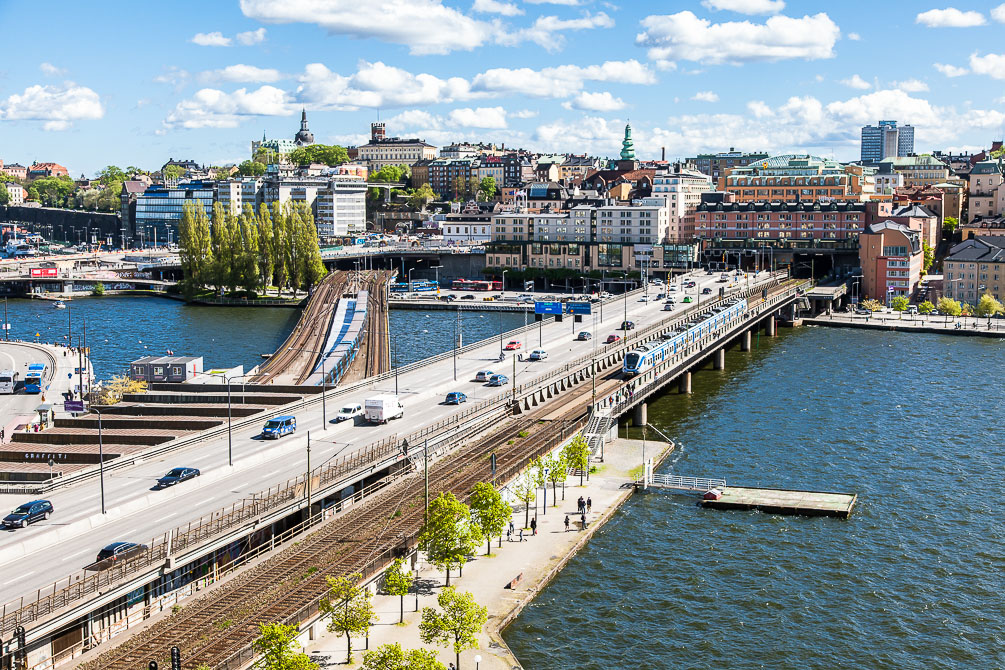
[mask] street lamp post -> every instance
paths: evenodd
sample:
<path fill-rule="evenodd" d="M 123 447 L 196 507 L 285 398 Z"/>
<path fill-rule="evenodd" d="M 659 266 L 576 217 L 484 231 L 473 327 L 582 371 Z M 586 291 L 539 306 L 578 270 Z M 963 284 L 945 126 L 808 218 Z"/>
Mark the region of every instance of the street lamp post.
<path fill-rule="evenodd" d="M 106 514 L 104 478 L 103 457 L 103 437 L 101 411 L 93 406 L 89 408 L 98 415 L 99 458 L 99 473 L 101 514 Z"/>
<path fill-rule="evenodd" d="M 231 391 L 231 384 L 235 378 L 245 378 L 249 375 L 238 375 L 227 378 L 228 421 L 228 464 L 233 467 L 232 436 L 232 414 Z M 246 400 L 246 392 L 242 384 L 242 405 Z"/>

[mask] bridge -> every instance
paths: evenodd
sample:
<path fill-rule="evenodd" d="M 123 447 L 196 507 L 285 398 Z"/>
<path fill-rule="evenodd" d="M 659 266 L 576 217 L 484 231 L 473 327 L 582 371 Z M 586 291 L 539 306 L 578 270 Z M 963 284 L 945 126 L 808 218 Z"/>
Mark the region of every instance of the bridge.
<path fill-rule="evenodd" d="M 104 669 L 133 668 L 166 656 L 167 648 L 185 639 L 183 653 L 217 669 L 247 666 L 256 615 L 314 626 L 325 577 L 359 570 L 366 576 L 377 574 L 394 555 L 413 550 L 423 508 L 422 469 L 429 463 L 430 494 L 450 490 L 463 497 L 478 478 L 488 478 L 488 453 L 498 455 L 497 481 L 504 482 L 521 471 L 529 459 L 548 451 L 582 429 L 601 430 L 685 373 L 691 373 L 758 326 L 774 332 L 775 318 L 797 300 L 803 284 L 762 272 L 746 289 L 727 289 L 721 301 L 745 297 L 752 302 L 750 314 L 734 326 L 707 336 L 644 375 L 626 380 L 620 370 L 625 353 L 718 306 L 718 299 L 664 313 L 658 304 L 635 301 L 638 292 L 611 300 L 606 320 L 593 313 L 581 327 L 595 332 L 591 342 L 574 342 L 568 323 L 549 322 L 500 334 L 548 349 L 549 359 L 537 362 L 508 358 L 498 369 L 512 374 L 512 384 L 497 390 L 472 381 L 475 372 L 498 366 L 498 336 L 398 369 L 398 392 L 405 407 L 405 418 L 386 425 L 332 424 L 322 415 L 324 403 L 344 404 L 395 390 L 394 374 L 372 375 L 323 392 L 316 386 L 249 385 L 239 393 L 240 407 L 260 406 L 256 413 L 160 444 L 104 479 L 109 514 L 98 514 L 95 480 L 54 490 L 49 496 L 59 513 L 59 527 L 44 522 L 19 531 L 0 548 L 0 571 L 19 570 L 16 578 L 0 586 L 0 639 L 10 640 L 15 626 L 25 626 L 25 645 L 7 642 L 3 663 L 24 660 L 24 667 L 40 670 L 78 659 Z M 226 386 L 153 384 L 149 393 L 167 412 L 181 399 L 189 412 L 225 396 Z M 125 539 L 143 542 L 147 549 L 105 570 L 69 570 L 75 565 L 86 566 L 102 543 Z M 264 417 L 296 413 L 300 429 L 296 436 L 267 444 L 257 438 Z M 202 468 L 204 476 L 163 492 L 148 488 L 169 466 L 189 464 Z M 600 344 L 603 333 L 614 332 L 625 314 L 640 325 L 616 343 Z M 443 394 L 454 389 L 468 393 L 467 405 L 442 405 Z M 237 571 L 242 574 L 201 597 L 200 590 Z M 181 602 L 187 605 L 168 621 L 159 615 Z M 152 624 L 140 639 L 125 634 L 143 623 Z M 698 276 L 698 289 L 715 286 L 714 277 Z M 320 568 L 314 575 L 303 576 L 305 560 Z M 269 603 L 255 603 L 255 594 L 269 593 Z M 235 622 L 225 629 L 213 625 L 222 619 Z"/>

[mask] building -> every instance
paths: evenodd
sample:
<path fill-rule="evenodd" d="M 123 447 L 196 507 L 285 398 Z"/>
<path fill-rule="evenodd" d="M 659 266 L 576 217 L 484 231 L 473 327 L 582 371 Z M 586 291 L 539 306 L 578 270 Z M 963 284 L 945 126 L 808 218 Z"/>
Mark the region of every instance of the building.
<path fill-rule="evenodd" d="M 989 217 L 978 217 L 971 221 L 966 223 L 961 223 L 960 228 L 962 240 L 972 239 L 978 237 L 994 237 L 1005 236 L 1005 216 Z"/>
<path fill-rule="evenodd" d="M 35 163 L 27 170 L 27 177 L 30 179 L 35 179 L 43 177 L 60 176 L 68 176 L 68 170 L 60 164 L 52 163 Z"/>
<path fill-rule="evenodd" d="M 898 173 L 903 175 L 903 187 L 928 187 L 940 183 L 946 182 L 951 176 L 949 167 L 940 160 L 930 155 L 912 155 L 903 157 L 890 157 L 882 159 L 879 163 L 878 171 L 886 173 Z"/>
<path fill-rule="evenodd" d="M 490 211 L 483 210 L 475 202 L 469 202 L 463 207 L 459 207 L 454 202 L 453 212 L 446 215 L 440 225 L 444 240 L 449 245 L 467 245 L 482 244 L 490 241 L 493 215 Z"/>
<path fill-rule="evenodd" d="M 941 219 L 937 214 L 923 205 L 910 204 L 899 207 L 895 207 L 886 220 L 906 225 L 910 229 L 920 233 L 922 242 L 935 250 L 941 237 Z"/>
<path fill-rule="evenodd" d="M 707 240 L 728 240 L 732 239 L 753 240 L 763 244 L 806 240 L 823 241 L 856 240 L 858 235 L 865 227 L 868 215 L 866 202 L 800 202 L 796 203 L 768 202 L 730 202 L 706 200 L 700 203 L 695 212 L 695 237 Z"/>
<path fill-rule="evenodd" d="M 314 137 L 309 128 L 305 109 L 302 109 L 301 124 L 299 130 L 292 139 L 281 138 L 273 139 L 268 139 L 263 131 L 262 141 L 251 141 L 251 155 L 253 156 L 260 150 L 274 152 L 278 158 L 285 157 L 299 147 L 314 144 Z"/>
<path fill-rule="evenodd" d="M 326 186 L 318 190 L 315 209 L 315 221 L 320 240 L 330 240 L 361 235 L 366 232 L 366 197 L 367 189 L 365 176 L 348 170 L 337 169 L 328 177 Z"/>
<path fill-rule="evenodd" d="M 0 165 L 0 174 L 6 174 L 22 181 L 27 180 L 28 168 L 18 163 L 10 164 Z"/>
<path fill-rule="evenodd" d="M 878 162 L 888 157 L 907 156 L 914 152 L 914 126 L 908 125 L 897 128 L 897 121 L 879 121 L 877 126 L 864 126 L 861 130 L 861 162 Z"/>
<path fill-rule="evenodd" d="M 422 140 L 417 138 L 405 139 L 394 137 L 388 138 L 385 134 L 385 124 L 381 122 L 371 123 L 371 140 L 367 144 L 356 147 L 358 160 L 367 163 L 371 169 L 378 170 L 387 165 L 406 165 L 411 166 L 418 161 L 436 158 L 436 148 Z"/>
<path fill-rule="evenodd" d="M 973 166 L 968 178 L 968 217 L 971 221 L 978 217 L 994 217 L 1005 214 L 1005 175 L 1005 160 L 1000 158 L 980 161 Z"/>
<path fill-rule="evenodd" d="M 171 356 L 147 356 L 132 362 L 130 366 L 130 378 L 137 381 L 156 382 L 168 382 L 179 383 L 189 381 L 203 373 L 203 357 Z"/>
<path fill-rule="evenodd" d="M 965 240 L 951 249 L 949 255 L 943 260 L 944 278 L 944 296 L 976 306 L 982 294 L 988 293 L 1000 301 L 1005 300 L 1005 237 L 997 236 L 983 236 Z"/>
<path fill-rule="evenodd" d="M 501 157 L 503 163 L 504 173 L 503 183 L 501 186 L 508 188 L 514 188 L 526 183 L 533 181 L 536 170 L 536 157 L 521 150 L 521 151 L 505 153 Z"/>
<path fill-rule="evenodd" d="M 737 202 L 776 201 L 784 202 L 823 201 L 864 201 L 890 198 L 876 193 L 874 174 L 877 169 L 855 165 L 845 165 L 836 161 L 815 156 L 790 154 L 777 156 L 727 171 L 719 180 L 719 190 L 733 193 Z"/>
<path fill-rule="evenodd" d="M 233 215 L 240 215 L 245 205 L 250 205 L 255 211 L 264 200 L 264 179 L 260 177 L 247 177 L 236 179 L 229 179 L 218 182 L 217 199 L 224 207 L 227 212 Z"/>
<path fill-rule="evenodd" d="M 691 164 L 674 163 L 671 169 L 654 174 L 652 193 L 653 197 L 662 198 L 666 201 L 669 212 L 669 227 L 667 237 L 669 241 L 687 241 L 695 238 L 695 223 L 694 214 L 701 202 L 701 195 L 713 190 L 712 177 L 700 172 Z"/>
<path fill-rule="evenodd" d="M 923 254 L 920 233 L 910 229 L 906 225 L 889 221 L 883 221 L 867 226 L 859 236 L 859 259 L 862 272 L 862 297 L 876 299 L 888 304 L 891 298 L 897 296 L 911 296 L 918 287 L 923 265 Z"/>
<path fill-rule="evenodd" d="M 23 205 L 26 199 L 26 191 L 22 185 L 12 182 L 4 182 L 3 184 L 6 188 L 10 197 L 9 205 L 14 206 L 18 206 Z"/>
<path fill-rule="evenodd" d="M 303 146 L 312 145 L 314 142 L 314 137 L 308 127 L 308 123 L 305 109 L 302 109 L 302 116 L 300 129 L 296 134 L 294 138 L 294 144 L 299 147 Z"/>
<path fill-rule="evenodd" d="M 216 194 L 216 182 L 191 181 L 174 186 L 156 185 L 148 188 L 136 198 L 134 222 L 129 237 L 142 239 L 145 245 L 153 242 L 169 244 L 178 240 L 178 226 L 181 219 L 184 205 L 188 201 L 194 201 L 202 207 L 207 216 L 211 217 Z"/>
<path fill-rule="evenodd" d="M 696 170 L 711 177 L 714 184 L 718 183 L 719 178 L 724 175 L 726 171 L 738 167 L 744 167 L 752 163 L 769 159 L 769 154 L 762 152 L 740 152 L 731 147 L 729 151 L 715 154 L 700 154 L 694 157 L 686 159 L 687 163 L 693 164 Z"/>
<path fill-rule="evenodd" d="M 172 166 L 181 168 L 186 172 L 192 172 L 201 170 L 201 168 L 194 160 L 176 160 L 172 158 L 161 167 L 161 174 L 167 168 Z"/>

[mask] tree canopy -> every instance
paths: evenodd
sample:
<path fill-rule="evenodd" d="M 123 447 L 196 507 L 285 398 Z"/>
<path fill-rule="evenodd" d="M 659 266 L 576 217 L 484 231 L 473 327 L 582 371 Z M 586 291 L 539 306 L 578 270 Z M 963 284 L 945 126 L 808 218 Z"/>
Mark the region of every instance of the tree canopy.
<path fill-rule="evenodd" d="M 940 314 L 948 316 L 960 316 L 962 312 L 961 304 L 957 301 L 948 297 L 941 297 L 937 304 L 937 310 Z"/>
<path fill-rule="evenodd" d="M 481 200 L 486 201 L 491 200 L 495 195 L 497 188 L 495 179 L 491 176 L 486 176 L 480 180 L 478 191 Z"/>
<path fill-rule="evenodd" d="M 359 572 L 345 576 L 335 577 L 330 576 L 326 578 L 329 588 L 329 594 L 320 602 L 320 609 L 323 615 L 331 617 L 327 628 L 329 632 L 344 634 L 347 640 L 347 663 L 351 663 L 351 635 L 364 635 L 368 632 L 374 617 L 374 609 L 369 590 L 358 585 L 361 578 Z"/>
<path fill-rule="evenodd" d="M 318 163 L 330 166 L 334 166 L 348 162 L 348 154 L 345 148 L 335 145 L 313 144 L 298 148 L 289 153 L 288 158 L 293 164 L 301 166 Z"/>
<path fill-rule="evenodd" d="M 477 634 L 481 632 L 487 620 L 487 608 L 477 604 L 470 592 L 458 593 L 455 587 L 447 587 L 442 590 L 437 599 L 441 612 L 431 607 L 423 608 L 422 619 L 419 626 L 421 639 L 427 644 L 434 643 L 443 647 L 451 646 L 456 656 L 456 664 L 459 668 L 459 654 L 466 649 L 478 648 Z"/>
<path fill-rule="evenodd" d="M 266 173 L 266 165 L 261 162 L 249 160 L 246 160 L 238 165 L 238 172 L 243 176 L 260 176 Z"/>
<path fill-rule="evenodd" d="M 408 594 L 414 581 L 414 574 L 405 570 L 405 561 L 401 558 L 396 558 L 386 570 L 384 574 L 384 590 L 390 595 L 398 595 L 400 599 L 400 622 L 403 622 L 403 602 L 404 596 Z"/>
<path fill-rule="evenodd" d="M 880 312 L 883 308 L 883 303 L 878 300 L 872 299 L 868 299 L 861 302 L 860 305 L 863 308 L 868 310 L 872 312 Z"/>
<path fill-rule="evenodd" d="M 429 561 L 439 568 L 445 570 L 449 585 L 450 569 L 462 567 L 481 539 L 480 529 L 472 521 L 469 507 L 449 492 L 443 492 L 429 504 L 428 521 L 421 533 L 418 543 L 425 549 Z"/>
<path fill-rule="evenodd" d="M 988 317 L 1005 312 L 1002 303 L 989 293 L 985 293 L 980 299 L 976 307 L 976 315 L 982 317 Z"/>
<path fill-rule="evenodd" d="M 296 626 L 277 623 L 259 623 L 260 636 L 251 644 L 259 658 L 254 667 L 264 670 L 317 670 L 318 666 L 310 660 L 296 640 L 299 631 Z"/>
<path fill-rule="evenodd" d="M 411 192 L 408 197 L 408 203 L 411 208 L 425 212 L 427 205 L 438 197 L 433 191 L 429 183 L 425 183 Z"/>
<path fill-rule="evenodd" d="M 896 296 L 891 299 L 891 309 L 898 312 L 903 312 L 907 310 L 909 306 L 909 299 L 905 296 Z"/>
<path fill-rule="evenodd" d="M 32 182 L 28 189 L 28 198 L 40 202 L 43 206 L 52 207 L 71 207 L 72 199 L 76 189 L 74 181 L 67 175 L 41 177 Z"/>
<path fill-rule="evenodd" d="M 943 229 L 945 232 L 952 233 L 958 228 L 959 222 L 956 217 L 948 216 L 944 218 L 943 225 Z"/>
<path fill-rule="evenodd" d="M 365 653 L 362 666 L 363 670 L 446 670 L 445 666 L 437 660 L 435 652 L 425 649 L 415 649 L 405 652 L 399 643 L 383 644 L 376 649 Z"/>
<path fill-rule="evenodd" d="M 410 166 L 403 164 L 399 165 L 387 165 L 380 168 L 380 169 L 369 174 L 368 181 L 373 182 L 387 182 L 391 183 L 402 182 L 406 180 L 410 177 Z"/>
<path fill-rule="evenodd" d="M 185 174 L 186 170 L 182 166 L 176 165 L 168 165 L 162 169 L 162 175 L 165 180 L 176 179 L 182 178 Z"/>
<path fill-rule="evenodd" d="M 3 182 L 0 182 L 0 205 L 8 205 L 11 199 L 10 194 L 6 186 Z"/>
<path fill-rule="evenodd" d="M 922 242 L 923 250 L 923 272 L 927 274 L 933 265 L 935 258 L 934 249 L 926 242 Z"/>
<path fill-rule="evenodd" d="M 580 485 L 583 485 L 583 474 L 588 467 L 590 454 L 589 447 L 585 439 L 580 435 L 576 435 L 562 450 L 562 456 L 568 467 L 580 470 Z"/>
<path fill-rule="evenodd" d="M 929 314 L 935 311 L 935 306 L 930 301 L 926 300 L 918 305 L 918 309 L 921 314 Z"/>
<path fill-rule="evenodd" d="M 491 553 L 491 538 L 495 536 L 501 536 L 512 515 L 513 511 L 509 504 L 504 501 L 501 494 L 491 483 L 481 482 L 473 486 L 470 497 L 470 506 L 473 519 L 487 542 L 487 555 Z"/>

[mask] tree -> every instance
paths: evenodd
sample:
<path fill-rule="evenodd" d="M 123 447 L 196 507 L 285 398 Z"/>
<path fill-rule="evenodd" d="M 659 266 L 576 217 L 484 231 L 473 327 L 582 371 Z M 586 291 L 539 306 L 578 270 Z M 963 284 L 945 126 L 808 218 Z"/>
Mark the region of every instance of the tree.
<path fill-rule="evenodd" d="M 276 258 L 274 251 L 274 228 L 269 210 L 266 204 L 262 203 L 259 208 L 258 225 L 258 267 L 262 277 L 261 283 L 265 292 L 273 282 Z"/>
<path fill-rule="evenodd" d="M 246 203 L 241 216 L 240 225 L 241 249 L 241 278 L 242 286 L 249 295 L 257 289 L 260 281 L 259 268 L 259 241 L 258 237 L 259 227 L 257 218 L 251 205 Z"/>
<path fill-rule="evenodd" d="M 368 179 L 369 182 L 374 182 L 395 183 L 402 182 L 409 178 L 410 174 L 410 170 L 409 165 L 401 164 L 399 165 L 385 165 L 378 170 L 369 174 Z"/>
<path fill-rule="evenodd" d="M 288 232 L 286 220 L 287 216 L 285 208 L 278 202 L 274 202 L 272 206 L 273 234 L 273 249 L 275 273 L 275 283 L 277 287 L 277 295 L 280 295 L 289 278 L 289 266 L 286 259 L 287 240 Z"/>
<path fill-rule="evenodd" d="M 976 309 L 976 315 L 982 317 L 989 317 L 1003 313 L 1003 304 L 995 298 L 989 293 L 985 293 L 979 300 Z"/>
<path fill-rule="evenodd" d="M 891 301 L 891 307 L 893 311 L 899 312 L 903 312 L 907 310 L 909 305 L 909 299 L 905 296 L 894 296 Z"/>
<path fill-rule="evenodd" d="M 259 147 L 252 157 L 252 161 L 261 163 L 267 165 L 277 163 L 279 157 L 277 152 L 271 149 Z"/>
<path fill-rule="evenodd" d="M 105 288 L 102 282 L 98 282 L 93 285 L 92 291 L 92 295 L 99 297 L 103 296 L 105 292 Z"/>
<path fill-rule="evenodd" d="M 414 575 L 404 569 L 405 560 L 397 557 L 385 571 L 384 576 L 384 590 L 390 595 L 398 595 L 400 598 L 400 622 L 403 622 L 403 602 L 404 596 L 408 594 L 414 581 Z"/>
<path fill-rule="evenodd" d="M 101 384 L 100 404 L 105 405 L 110 405 L 118 403 L 122 398 L 124 394 L 141 393 L 145 392 L 148 384 L 144 381 L 137 381 L 125 376 L 114 376 Z"/>
<path fill-rule="evenodd" d="M 128 176 L 125 171 L 114 165 L 107 165 L 104 169 L 97 173 L 97 178 L 100 183 L 106 187 L 113 184 L 120 184 L 128 178 Z"/>
<path fill-rule="evenodd" d="M 513 513 L 512 507 L 504 501 L 501 494 L 491 483 L 481 482 L 473 486 L 470 497 L 470 506 L 473 518 L 478 527 L 481 534 L 486 538 L 487 544 L 486 556 L 491 554 L 491 538 L 498 535 L 501 541 L 502 534 Z"/>
<path fill-rule="evenodd" d="M 65 175 L 45 177 L 34 180 L 29 188 L 29 196 L 31 200 L 35 200 L 48 207 L 54 207 L 69 206 L 76 189 L 76 185 L 70 177 Z"/>
<path fill-rule="evenodd" d="M 305 166 L 314 163 L 318 163 L 330 166 L 335 166 L 349 161 L 348 154 L 345 148 L 337 145 L 330 145 L 315 144 L 296 148 L 287 156 L 291 163 L 300 166 Z"/>
<path fill-rule="evenodd" d="M 534 459 L 530 463 L 530 471 L 532 474 L 535 486 L 535 493 L 537 489 L 546 488 L 547 484 L 547 475 L 545 472 L 545 466 L 542 458 L 539 457 Z M 545 514 L 547 509 L 542 508 Z M 535 505 L 535 513 L 536 511 L 536 503 Z"/>
<path fill-rule="evenodd" d="M 940 314 L 948 316 L 960 316 L 962 312 L 962 308 L 959 302 L 949 297 L 941 297 L 937 304 L 937 310 Z"/>
<path fill-rule="evenodd" d="M 365 654 L 362 669 L 367 670 L 446 670 L 445 666 L 437 660 L 435 651 L 424 649 L 415 649 L 405 652 L 399 643 L 383 644 L 376 649 Z"/>
<path fill-rule="evenodd" d="M 443 492 L 429 504 L 428 521 L 420 533 L 419 544 L 426 550 L 428 560 L 437 567 L 446 571 L 446 584 L 449 585 L 451 567 L 461 568 L 481 540 L 480 529 L 472 522 L 470 508 L 455 497 L 452 493 Z"/>
<path fill-rule="evenodd" d="M 165 180 L 173 180 L 180 179 L 185 176 L 186 170 L 182 166 L 174 165 L 168 165 L 162 169 L 162 175 Z"/>
<path fill-rule="evenodd" d="M 955 232 L 959 225 L 959 220 L 955 217 L 946 216 L 944 219 L 942 228 L 944 232 L 951 234 Z"/>
<path fill-rule="evenodd" d="M 536 496 L 536 485 L 534 480 L 534 476 L 531 470 L 527 469 L 515 483 L 510 487 L 515 496 L 525 506 L 525 521 L 524 528 L 529 527 L 529 506 Z"/>
<path fill-rule="evenodd" d="M 351 636 L 368 634 L 374 614 L 370 591 L 357 585 L 362 575 L 355 573 L 347 576 L 335 577 L 330 576 L 326 578 L 329 588 L 329 594 L 320 602 L 320 609 L 323 615 L 332 617 L 326 630 L 346 635 L 347 640 L 347 663 L 351 663 Z"/>
<path fill-rule="evenodd" d="M 253 649 L 259 657 L 253 667 L 263 670 L 315 670 L 319 667 L 310 660 L 296 640 L 299 631 L 296 625 L 286 625 L 279 623 L 259 623 L 260 636 L 252 644 Z"/>
<path fill-rule="evenodd" d="M 3 182 L 0 182 L 0 205 L 5 206 L 9 204 L 11 198 L 8 190 L 6 186 Z"/>
<path fill-rule="evenodd" d="M 588 467 L 590 453 L 589 446 L 584 438 L 580 435 L 576 435 L 562 450 L 562 456 L 569 468 L 580 470 L 580 486 L 583 486 L 583 475 Z"/>
<path fill-rule="evenodd" d="M 310 292 L 317 283 L 326 276 L 327 272 L 321 257 L 316 225 L 310 207 L 303 203 L 298 203 L 299 209 L 299 227 L 297 233 L 297 256 L 300 267 L 299 275 L 307 291 Z"/>
<path fill-rule="evenodd" d="M 477 604 L 469 592 L 458 593 L 454 587 L 447 587 L 439 594 L 437 601 L 442 613 L 431 607 L 424 607 L 420 624 L 420 636 L 424 643 L 447 647 L 452 646 L 456 656 L 456 668 L 460 667 L 459 656 L 462 651 L 479 647 L 476 635 L 481 632 L 487 620 L 487 608 Z"/>
<path fill-rule="evenodd" d="M 922 242 L 923 252 L 923 272 L 927 274 L 933 265 L 935 257 L 934 254 L 934 249 L 926 242 Z"/>
<path fill-rule="evenodd" d="M 494 177 L 490 176 L 483 177 L 479 184 L 478 190 L 482 200 L 486 201 L 490 200 L 495 196 L 496 190 L 496 183 Z"/>
<path fill-rule="evenodd" d="M 557 483 L 564 483 L 567 478 L 568 470 L 568 465 L 562 452 L 553 453 L 543 460 L 543 464 L 548 470 L 548 478 L 551 482 L 553 487 L 553 506 L 557 506 Z"/>
<path fill-rule="evenodd" d="M 861 301 L 860 306 L 872 312 L 880 312 L 883 308 L 883 303 L 878 300 L 872 299 Z"/>
<path fill-rule="evenodd" d="M 212 259 L 211 282 L 218 292 L 229 283 L 232 255 L 232 241 L 229 236 L 227 221 L 228 215 L 222 203 L 218 202 L 213 204 L 212 225 Z"/>
<path fill-rule="evenodd" d="M 920 313 L 926 315 L 931 313 L 935 311 L 935 307 L 930 301 L 926 300 L 918 305 L 918 309 Z"/>
<path fill-rule="evenodd" d="M 249 160 L 246 160 L 238 165 L 238 172 L 243 176 L 259 176 L 265 174 L 266 170 L 266 165 L 261 162 Z"/>
<path fill-rule="evenodd" d="M 411 208 L 419 210 L 424 213 L 428 204 L 438 197 L 432 190 L 429 183 L 425 183 L 413 191 L 409 196 L 408 203 Z"/>
<path fill-rule="evenodd" d="M 214 262 L 212 233 L 210 224 L 210 220 L 203 206 L 194 205 L 195 209 L 195 220 L 192 234 L 193 278 L 196 286 L 206 285 L 211 279 Z"/>

